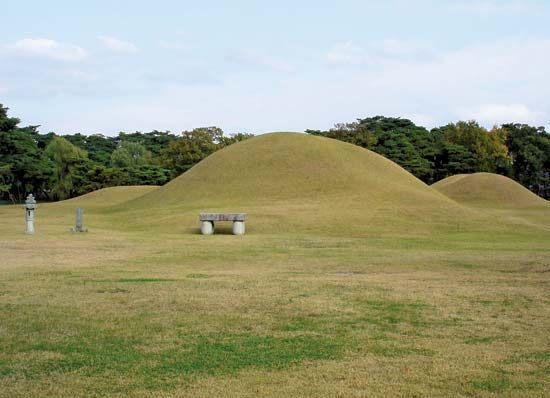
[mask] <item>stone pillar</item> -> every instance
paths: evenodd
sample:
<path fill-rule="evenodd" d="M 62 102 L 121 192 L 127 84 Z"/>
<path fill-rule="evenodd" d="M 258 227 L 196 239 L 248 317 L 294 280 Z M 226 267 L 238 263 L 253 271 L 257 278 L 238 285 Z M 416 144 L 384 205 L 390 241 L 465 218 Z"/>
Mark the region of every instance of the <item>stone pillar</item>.
<path fill-rule="evenodd" d="M 233 234 L 236 235 L 244 235 L 245 231 L 245 222 L 243 221 L 234 221 L 233 224 Z"/>
<path fill-rule="evenodd" d="M 74 232 L 87 232 L 87 228 L 84 227 L 83 222 L 83 214 L 84 212 L 82 208 L 77 208 L 76 211 L 76 223 L 75 227 L 71 229 L 73 233 Z"/>
<path fill-rule="evenodd" d="M 214 222 L 212 221 L 201 221 L 201 233 L 204 235 L 212 235 L 214 232 Z"/>
<path fill-rule="evenodd" d="M 38 207 L 35 199 L 33 195 L 29 194 L 26 199 L 25 203 L 26 217 L 26 233 L 29 234 L 34 234 L 35 230 L 34 225 L 34 212 L 37 207 Z"/>

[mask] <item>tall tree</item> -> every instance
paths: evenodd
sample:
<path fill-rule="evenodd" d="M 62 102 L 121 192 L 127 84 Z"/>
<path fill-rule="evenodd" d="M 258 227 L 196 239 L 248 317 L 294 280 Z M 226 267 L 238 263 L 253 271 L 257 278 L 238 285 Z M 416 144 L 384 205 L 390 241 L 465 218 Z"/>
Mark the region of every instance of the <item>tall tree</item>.
<path fill-rule="evenodd" d="M 7 116 L 8 109 L 0 105 L 0 184 L 2 188 L 0 194 L 9 197 L 12 201 L 21 200 L 29 193 L 33 193 L 39 197 L 44 197 L 53 171 L 51 162 L 44 158 L 35 138 L 38 134 L 35 125 L 23 128 L 18 128 L 19 119 Z"/>
<path fill-rule="evenodd" d="M 184 131 L 178 140 L 170 142 L 167 148 L 161 152 L 162 165 L 171 171 L 173 178 L 188 170 L 194 165 L 223 146 L 223 132 L 220 128 L 214 127 L 206 127 L 204 128 L 197 128 L 190 131 Z"/>
<path fill-rule="evenodd" d="M 474 121 L 460 121 L 433 130 L 433 134 L 438 136 L 445 145 L 451 144 L 461 146 L 471 153 L 470 161 L 473 159 L 474 163 L 465 165 L 463 172 L 489 172 L 496 173 L 500 172 L 505 174 L 511 165 L 511 161 L 506 144 L 506 131 L 501 129 L 495 128 L 489 131 Z"/>
<path fill-rule="evenodd" d="M 550 136 L 542 126 L 538 128 L 523 124 L 506 124 L 501 127 L 507 132 L 507 143 L 512 161 L 512 177 L 525 186 L 543 197 L 550 198 Z"/>
<path fill-rule="evenodd" d="M 163 131 L 153 130 L 152 132 L 146 133 L 139 132 L 131 133 L 120 132 L 117 138 L 118 142 L 132 142 L 141 144 L 154 156 L 158 156 L 163 149 L 167 147 L 170 142 L 175 141 L 178 137 L 168 131 Z"/>
<path fill-rule="evenodd" d="M 151 154 L 143 145 L 136 142 L 127 141 L 123 141 L 111 155 L 111 165 L 120 168 L 133 168 L 145 165 L 151 164 L 152 158 Z"/>
<path fill-rule="evenodd" d="M 62 137 L 54 137 L 54 139 L 49 143 L 44 152 L 45 156 L 54 164 L 54 175 L 51 193 L 54 198 L 61 200 L 67 199 L 75 194 L 79 191 L 77 182 L 82 180 L 81 175 L 84 163 L 88 161 L 86 152 L 72 144 Z"/>
<path fill-rule="evenodd" d="M 93 134 L 88 136 L 78 133 L 77 134 L 67 135 L 63 137 L 73 144 L 87 152 L 89 159 L 105 166 L 109 166 L 112 152 L 117 149 L 118 139 L 114 137 L 108 137 L 101 134 Z"/>

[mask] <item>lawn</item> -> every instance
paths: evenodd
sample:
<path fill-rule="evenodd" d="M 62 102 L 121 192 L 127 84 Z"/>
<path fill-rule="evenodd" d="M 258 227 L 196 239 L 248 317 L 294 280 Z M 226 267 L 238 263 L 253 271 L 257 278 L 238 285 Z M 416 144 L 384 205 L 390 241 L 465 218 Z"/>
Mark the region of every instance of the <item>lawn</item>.
<path fill-rule="evenodd" d="M 361 148 L 331 140 L 297 134 L 271 134 L 248 140 L 219 151 L 162 188 L 140 187 L 113 188 L 60 203 L 38 205 L 35 236 L 24 235 L 24 211 L 18 206 L 1 206 L 0 218 L 0 397 L 213 397 L 421 397 L 550 397 L 550 207 L 547 202 L 527 207 L 471 207 L 455 201 L 423 183 L 392 162 Z M 247 212 L 247 234 L 239 237 L 229 234 L 230 225 L 216 225 L 216 236 L 198 234 L 198 211 L 231 211 Z M 77 206 L 85 207 L 86 234 L 69 233 Z"/>
<path fill-rule="evenodd" d="M 509 231 L 496 236 L 472 232 L 432 236 L 394 238 L 385 236 L 350 238 L 304 235 L 249 234 L 241 237 L 223 234 L 207 237 L 196 234 L 152 234 L 109 230 L 99 225 L 82 236 L 63 231 L 54 221 L 34 236 L 23 235 L 20 209 L 3 208 L 0 238 L 0 397 L 143 396 L 302 396 L 307 397 L 330 396 L 481 396 L 546 397 L 550 392 L 550 247 L 547 234 Z"/>

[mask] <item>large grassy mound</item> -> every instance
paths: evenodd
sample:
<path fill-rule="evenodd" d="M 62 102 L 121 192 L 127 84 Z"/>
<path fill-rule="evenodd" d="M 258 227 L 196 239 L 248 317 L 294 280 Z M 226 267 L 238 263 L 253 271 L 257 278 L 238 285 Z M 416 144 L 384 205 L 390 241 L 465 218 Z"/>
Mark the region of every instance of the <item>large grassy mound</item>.
<path fill-rule="evenodd" d="M 452 176 L 442 180 L 431 186 L 455 201 L 472 206 L 480 207 L 501 208 L 518 208 L 541 207 L 548 206 L 548 202 L 533 193 L 516 182 L 505 176 L 489 173 L 477 173 L 473 174 L 464 174 Z"/>
<path fill-rule="evenodd" d="M 198 213 L 202 211 L 236 211 L 249 213 L 251 230 L 267 232 L 295 231 L 299 232 L 324 231 L 346 235 L 382 231 L 406 233 L 429 230 L 438 227 L 454 229 L 472 216 L 469 211 L 425 184 L 393 162 L 368 150 L 335 140 L 296 133 L 271 133 L 233 145 L 213 154 L 186 173 L 157 190 L 119 207 L 121 218 L 133 211 L 134 226 L 141 223 L 144 228 L 157 226 L 165 230 L 196 229 Z"/>

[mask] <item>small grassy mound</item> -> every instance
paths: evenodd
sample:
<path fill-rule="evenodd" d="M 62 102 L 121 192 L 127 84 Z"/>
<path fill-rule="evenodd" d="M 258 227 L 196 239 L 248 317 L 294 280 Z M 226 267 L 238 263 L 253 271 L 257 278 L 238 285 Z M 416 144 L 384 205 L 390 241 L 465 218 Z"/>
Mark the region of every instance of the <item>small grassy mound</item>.
<path fill-rule="evenodd" d="M 71 199 L 59 202 L 54 205 L 58 206 L 63 206 L 95 208 L 101 208 L 120 204 L 137 198 L 158 189 L 158 186 L 120 186 L 114 187 L 105 188 Z"/>
<path fill-rule="evenodd" d="M 505 208 L 549 207 L 548 202 L 533 193 L 518 183 L 507 177 L 500 175 L 489 173 L 476 173 L 474 174 L 464 174 L 452 176 L 442 180 L 432 185 L 432 187 L 457 202 L 476 207 Z"/>

